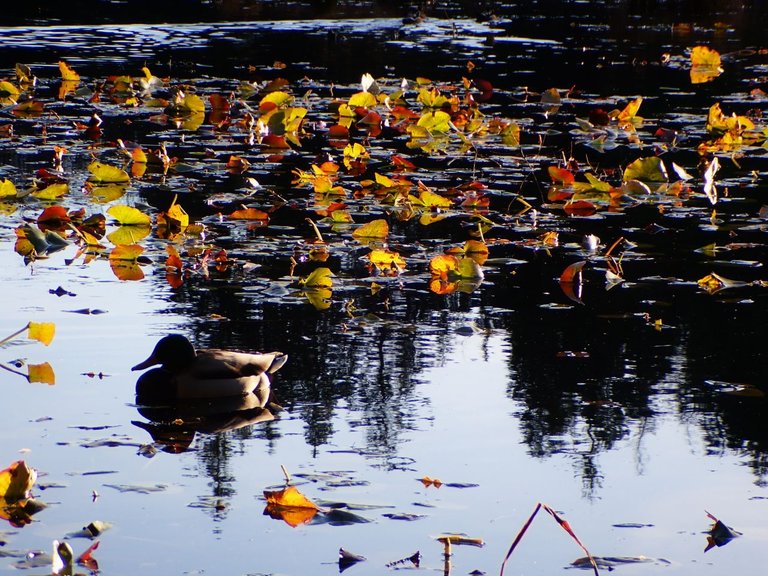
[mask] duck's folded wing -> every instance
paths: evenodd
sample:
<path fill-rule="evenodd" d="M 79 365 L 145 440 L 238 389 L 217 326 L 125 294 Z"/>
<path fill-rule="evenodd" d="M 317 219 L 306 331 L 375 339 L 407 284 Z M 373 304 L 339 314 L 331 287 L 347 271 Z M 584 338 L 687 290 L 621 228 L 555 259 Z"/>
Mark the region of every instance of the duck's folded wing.
<path fill-rule="evenodd" d="M 233 396 L 242 396 L 253 392 L 267 375 L 236 377 L 214 378 L 202 378 L 189 374 L 182 374 L 176 376 L 177 398 L 186 399 L 219 398 Z"/>
<path fill-rule="evenodd" d="M 256 376 L 265 372 L 272 373 L 279 369 L 287 360 L 287 355 L 280 352 L 275 352 L 259 354 L 255 354 L 217 350 L 200 350 L 198 354 L 192 371 L 199 377 L 206 378 L 211 377 L 220 378 L 244 376 Z"/>

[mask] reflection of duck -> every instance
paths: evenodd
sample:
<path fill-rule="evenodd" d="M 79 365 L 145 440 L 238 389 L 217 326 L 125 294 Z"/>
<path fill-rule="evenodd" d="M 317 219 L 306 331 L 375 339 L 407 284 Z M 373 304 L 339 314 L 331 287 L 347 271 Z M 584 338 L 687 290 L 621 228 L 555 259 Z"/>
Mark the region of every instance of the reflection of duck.
<path fill-rule="evenodd" d="M 270 392 L 270 382 L 267 374 L 277 371 L 287 360 L 287 355 L 279 352 L 255 354 L 212 349 L 196 351 L 192 344 L 182 335 L 175 334 L 164 337 L 158 342 L 149 358 L 133 367 L 132 370 L 141 370 L 158 364 L 162 366 L 140 376 L 136 385 L 136 396 L 139 403 L 187 399 L 209 399 L 244 396 L 253 393 L 258 397 L 262 408 L 267 404 Z"/>
<path fill-rule="evenodd" d="M 262 406 L 261 400 L 255 393 L 242 396 L 233 396 L 215 399 L 204 399 L 190 400 L 183 403 L 152 403 L 139 405 L 136 410 L 150 422 L 132 421 L 133 424 L 149 432 L 154 442 L 160 445 L 164 451 L 174 453 L 184 452 L 188 449 L 197 433 L 210 434 L 222 433 L 238 429 L 250 425 L 274 420 L 273 410 L 280 408 L 270 404 L 271 410 Z M 150 373 L 164 372 L 164 369 L 154 369 Z"/>

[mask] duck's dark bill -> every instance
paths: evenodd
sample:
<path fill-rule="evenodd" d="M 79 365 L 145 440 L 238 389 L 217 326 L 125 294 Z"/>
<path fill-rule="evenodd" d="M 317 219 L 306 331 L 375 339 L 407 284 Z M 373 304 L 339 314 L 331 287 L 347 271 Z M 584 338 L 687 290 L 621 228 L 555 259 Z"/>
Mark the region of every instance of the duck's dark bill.
<path fill-rule="evenodd" d="M 161 363 L 157 360 L 154 355 L 152 355 L 144 361 L 132 367 L 132 371 L 142 370 Z"/>

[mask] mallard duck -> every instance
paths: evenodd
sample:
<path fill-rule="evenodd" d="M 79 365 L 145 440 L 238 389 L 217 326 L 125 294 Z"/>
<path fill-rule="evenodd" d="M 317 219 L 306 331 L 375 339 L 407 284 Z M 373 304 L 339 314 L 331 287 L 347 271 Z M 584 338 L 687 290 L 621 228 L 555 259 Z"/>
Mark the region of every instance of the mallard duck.
<path fill-rule="evenodd" d="M 268 374 L 276 371 L 287 361 L 287 355 L 280 352 L 256 354 L 215 349 L 196 350 L 186 337 L 177 333 L 162 338 L 156 345 L 149 358 L 133 367 L 134 371 L 158 365 L 162 366 L 142 375 L 136 383 L 136 395 L 138 399 L 172 400 L 177 399 L 210 399 L 241 396 L 253 393 L 258 396 L 262 407 L 268 403 L 271 386 Z"/>

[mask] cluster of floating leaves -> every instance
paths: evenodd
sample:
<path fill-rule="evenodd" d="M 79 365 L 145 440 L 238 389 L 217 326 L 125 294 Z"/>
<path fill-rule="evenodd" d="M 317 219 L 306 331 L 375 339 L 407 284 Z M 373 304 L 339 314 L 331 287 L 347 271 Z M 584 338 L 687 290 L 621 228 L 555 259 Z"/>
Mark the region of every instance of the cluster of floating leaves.
<path fill-rule="evenodd" d="M 720 196 L 716 178 L 722 162 L 734 160 L 736 153 L 765 145 L 768 129 L 754 117 L 725 113 L 716 102 L 701 119 L 707 137 L 696 147 L 701 159 L 699 175 L 692 176 L 685 167 L 663 159 L 664 152 L 676 146 L 675 133 L 660 129 L 652 135 L 657 144 L 645 154 L 641 96 L 610 112 L 594 108 L 586 118 L 574 118 L 573 137 L 600 151 L 619 141 L 638 147 L 637 157 L 620 170 L 597 170 L 566 157 L 529 159 L 523 140 L 525 122 L 492 114 L 493 85 L 472 76 L 473 64 L 459 83 L 440 83 L 424 78 L 379 81 L 366 73 L 359 87 L 332 90 L 329 98 L 318 97 L 309 78 L 292 83 L 279 77 L 259 83 L 240 81 L 231 90 L 157 77 L 145 66 L 137 77 L 121 75 L 87 81 L 62 60 L 59 78 L 37 79 L 29 66 L 17 64 L 14 79 L 0 82 L 0 98 L 16 119 L 0 128 L 2 149 L 32 142 L 50 161 L 23 181 L 5 178 L 0 184 L 0 211 L 17 222 L 15 249 L 29 264 L 74 246 L 75 252 L 65 263 L 107 261 L 119 280 L 143 280 L 147 268 L 164 275 L 173 289 L 216 272 L 251 271 L 265 265 L 272 277 L 320 310 L 331 307 L 336 280 L 331 260 L 353 261 L 342 271 L 345 278 L 376 292 L 382 279 L 424 278 L 424 288 L 441 295 L 474 291 L 484 282 L 486 266 L 506 263 L 509 259 L 488 259 L 494 250 L 504 254 L 508 246 L 548 251 L 560 246 L 557 226 L 541 227 L 542 214 L 584 219 L 646 203 L 658 204 L 660 211 L 705 197 L 711 203 L 713 223 Z M 494 153 L 502 167 L 512 158 L 537 183 L 541 198 L 490 187 L 468 169 L 463 180 L 446 185 L 438 172 L 457 160 L 481 161 Z M 718 53 L 698 46 L 691 52 L 691 83 L 711 82 L 722 70 Z M 622 256 L 610 252 L 637 248 L 625 240 L 603 254 L 608 289 L 623 282 Z M 552 117 L 573 94 L 553 88 L 541 93 L 539 106 L 545 117 Z M 568 297 L 580 303 L 581 265 L 564 271 L 560 283 Z M 147 143 L 107 138 L 106 132 L 126 133 L 125 126 L 144 123 Z M 136 193 L 163 191 L 165 210 L 146 210 Z M 233 193 L 207 195 L 196 189 L 202 181 L 218 187 L 223 178 L 236 181 Z M 715 275 L 698 282 L 709 293 L 740 284 Z M 438 221 L 448 222 L 449 237 L 439 242 L 421 243 Z M 182 159 L 172 156 L 174 143 L 182 151 L 188 141 L 211 145 Z M 267 186 L 251 174 L 290 173 L 290 180 Z M 235 238 L 241 255 L 233 258 L 218 242 Z M 601 239 L 586 237 L 587 252 L 596 255 Z M 414 242 L 403 242 L 403 231 L 417 226 Z M 274 221 L 290 223 L 290 233 Z"/>

